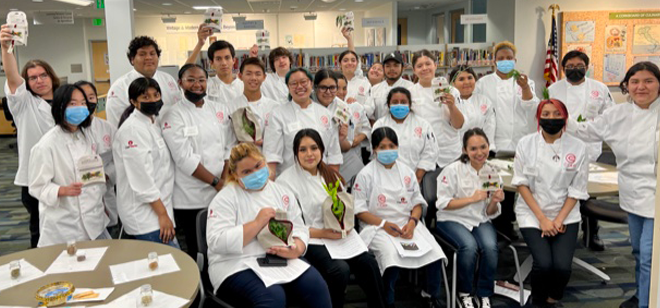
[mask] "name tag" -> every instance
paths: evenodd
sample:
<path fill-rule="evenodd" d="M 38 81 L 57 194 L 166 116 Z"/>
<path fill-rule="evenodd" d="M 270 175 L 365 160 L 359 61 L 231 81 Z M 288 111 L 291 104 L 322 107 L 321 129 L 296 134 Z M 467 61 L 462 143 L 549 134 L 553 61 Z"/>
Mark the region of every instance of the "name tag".
<path fill-rule="evenodd" d="M 196 126 L 188 126 L 184 127 L 184 135 L 185 137 L 196 136 L 198 135 L 198 127 Z"/>
<path fill-rule="evenodd" d="M 300 130 L 301 128 L 301 126 L 299 122 L 295 122 L 287 125 L 288 132 L 290 133 L 294 133 Z"/>
<path fill-rule="evenodd" d="M 538 176 L 538 172 L 536 167 L 535 166 L 531 166 L 529 167 L 524 167 L 523 170 L 523 174 L 533 176 Z"/>

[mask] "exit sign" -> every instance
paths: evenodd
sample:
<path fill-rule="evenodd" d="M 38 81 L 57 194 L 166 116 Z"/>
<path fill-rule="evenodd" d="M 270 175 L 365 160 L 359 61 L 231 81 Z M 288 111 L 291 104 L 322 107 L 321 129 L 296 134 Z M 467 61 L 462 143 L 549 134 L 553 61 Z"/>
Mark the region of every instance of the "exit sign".
<path fill-rule="evenodd" d="M 101 18 L 94 18 L 93 21 L 93 26 L 103 26 L 103 19 Z"/>
<path fill-rule="evenodd" d="M 105 8 L 104 4 L 104 0 L 96 0 L 96 5 L 97 9 L 103 9 Z"/>

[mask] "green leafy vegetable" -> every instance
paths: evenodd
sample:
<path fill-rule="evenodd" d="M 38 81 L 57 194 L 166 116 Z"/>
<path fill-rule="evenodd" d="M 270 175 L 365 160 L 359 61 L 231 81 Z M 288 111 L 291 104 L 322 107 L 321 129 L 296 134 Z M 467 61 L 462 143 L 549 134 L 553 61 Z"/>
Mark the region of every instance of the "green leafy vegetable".
<path fill-rule="evenodd" d="M 518 71 L 514 69 L 507 74 L 507 78 L 511 78 L 512 77 L 516 80 L 517 80 L 521 77 L 521 73 Z"/>
<path fill-rule="evenodd" d="M 255 124 L 247 118 L 247 113 L 248 112 L 244 111 L 242 116 L 243 124 L 243 128 L 247 134 L 248 133 L 252 138 L 255 138 Z"/>
<path fill-rule="evenodd" d="M 544 100 L 546 100 L 550 99 L 550 97 L 548 88 L 544 88 L 542 94 Z"/>
<path fill-rule="evenodd" d="M 333 202 L 331 210 L 332 210 L 333 214 L 340 224 L 343 229 L 344 225 L 343 220 L 345 212 L 345 206 L 342 201 L 338 198 L 337 193 L 338 189 L 340 186 L 340 180 L 337 180 L 335 184 L 331 183 L 329 185 L 323 184 L 326 191 L 331 198 Z"/>
<path fill-rule="evenodd" d="M 585 118 L 580 114 L 577 119 L 577 122 L 586 122 L 586 118 Z"/>
<path fill-rule="evenodd" d="M 289 235 L 288 229 L 280 222 L 274 219 L 271 219 L 268 226 L 270 231 L 277 237 L 284 242 L 287 243 L 287 242 Z"/>

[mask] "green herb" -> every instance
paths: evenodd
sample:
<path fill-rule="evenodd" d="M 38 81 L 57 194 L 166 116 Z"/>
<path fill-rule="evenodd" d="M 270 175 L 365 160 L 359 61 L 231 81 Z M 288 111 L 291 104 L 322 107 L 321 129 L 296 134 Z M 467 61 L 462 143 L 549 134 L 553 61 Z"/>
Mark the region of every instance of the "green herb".
<path fill-rule="evenodd" d="M 255 124 L 247 118 L 247 111 L 244 111 L 242 116 L 243 124 L 243 128 L 247 134 L 248 133 L 252 138 L 255 138 Z"/>
<path fill-rule="evenodd" d="M 516 80 L 517 80 L 521 77 L 521 73 L 518 71 L 514 69 L 507 74 L 507 78 L 511 78 L 512 77 Z"/>
<path fill-rule="evenodd" d="M 344 23 L 345 15 L 341 14 L 343 15 L 338 15 L 336 19 L 336 25 L 337 27 L 341 27 Z"/>
<path fill-rule="evenodd" d="M 577 122 L 586 122 L 587 119 L 585 118 L 580 114 L 577 119 Z"/>
<path fill-rule="evenodd" d="M 550 99 L 550 96 L 548 88 L 544 88 L 542 94 L 543 99 L 546 100 Z"/>
<path fill-rule="evenodd" d="M 499 183 L 497 182 L 485 182 L 482 184 L 482 188 L 485 189 L 489 189 L 487 188 L 491 187 L 499 188 Z"/>
<path fill-rule="evenodd" d="M 219 24 L 219 19 L 212 19 L 208 18 L 210 19 L 205 19 L 205 23 L 209 24 L 212 23 Z"/>
<path fill-rule="evenodd" d="M 286 227 L 280 222 L 274 219 L 271 219 L 268 226 L 270 231 L 277 237 L 283 241 L 283 242 L 287 243 L 289 233 Z"/>
<path fill-rule="evenodd" d="M 335 184 L 331 183 L 329 185 L 323 184 L 326 191 L 331 198 L 333 202 L 331 210 L 332 210 L 333 214 L 340 224 L 343 229 L 343 221 L 345 209 L 345 206 L 342 201 L 338 198 L 337 193 L 338 189 L 340 186 L 340 180 L 338 179 Z"/>

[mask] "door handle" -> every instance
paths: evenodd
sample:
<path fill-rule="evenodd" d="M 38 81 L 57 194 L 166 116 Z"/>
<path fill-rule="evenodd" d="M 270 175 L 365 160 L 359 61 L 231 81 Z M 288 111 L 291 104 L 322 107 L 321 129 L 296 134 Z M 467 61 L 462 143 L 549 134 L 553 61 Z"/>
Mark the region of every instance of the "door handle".
<path fill-rule="evenodd" d="M 95 82 L 110 82 L 110 79 L 94 79 Z"/>

